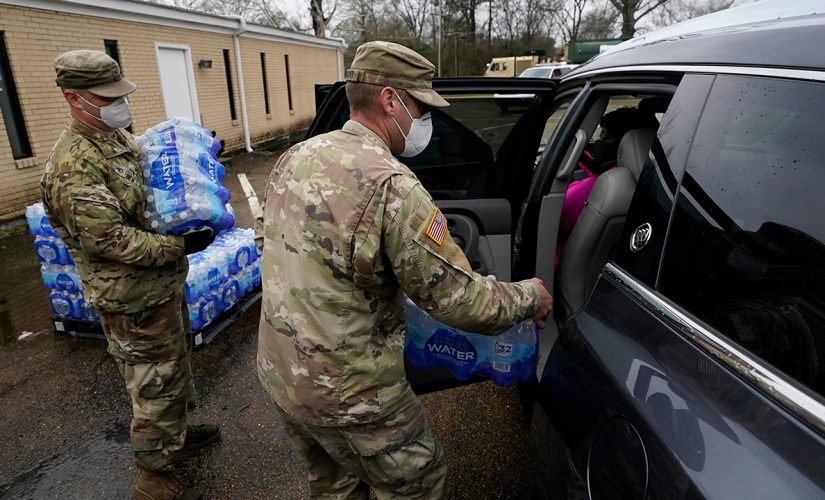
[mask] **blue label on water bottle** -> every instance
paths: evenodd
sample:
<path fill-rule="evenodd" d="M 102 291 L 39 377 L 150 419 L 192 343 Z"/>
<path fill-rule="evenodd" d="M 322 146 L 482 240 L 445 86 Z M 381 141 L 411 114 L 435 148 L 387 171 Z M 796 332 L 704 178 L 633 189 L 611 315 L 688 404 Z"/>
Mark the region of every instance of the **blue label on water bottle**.
<path fill-rule="evenodd" d="M 218 171 L 217 167 L 218 163 L 213 160 L 212 159 L 209 154 L 204 153 L 200 153 L 197 161 L 199 166 L 204 173 L 206 173 L 210 180 L 214 182 L 218 182 Z"/>
<path fill-rule="evenodd" d="M 213 290 L 217 289 L 219 285 L 221 280 L 221 276 L 219 270 L 213 267 L 208 273 L 208 287 Z"/>
<path fill-rule="evenodd" d="M 170 191 L 181 185 L 183 181 L 180 171 L 180 160 L 178 152 L 173 148 L 165 148 L 158 156 L 156 160 L 152 163 L 151 172 L 151 184 L 153 188 L 166 191 Z"/>
<path fill-rule="evenodd" d="M 40 221 L 40 227 L 43 232 L 48 234 L 49 233 L 53 232 L 53 229 L 47 217 L 48 216 L 43 216 Z"/>
<path fill-rule="evenodd" d="M 184 183 L 180 170 L 180 159 L 177 150 L 173 148 L 165 148 L 152 164 L 150 171 L 150 185 L 153 189 L 154 201 L 158 214 L 162 217 L 173 216 L 186 208 Z"/>
<path fill-rule="evenodd" d="M 166 146 L 174 146 L 176 143 L 176 134 L 174 125 L 164 129 L 159 132 L 161 139 L 162 143 Z"/>
<path fill-rule="evenodd" d="M 433 359 L 442 361 L 457 371 L 456 375 L 469 375 L 469 369 L 473 367 L 477 360 L 477 352 L 475 346 L 465 337 L 455 333 L 447 329 L 439 328 L 427 341 L 425 346 L 427 354 Z"/>
<path fill-rule="evenodd" d="M 57 286 L 64 291 L 73 292 L 77 291 L 78 289 L 76 281 L 69 275 L 65 273 L 59 273 L 56 279 Z"/>

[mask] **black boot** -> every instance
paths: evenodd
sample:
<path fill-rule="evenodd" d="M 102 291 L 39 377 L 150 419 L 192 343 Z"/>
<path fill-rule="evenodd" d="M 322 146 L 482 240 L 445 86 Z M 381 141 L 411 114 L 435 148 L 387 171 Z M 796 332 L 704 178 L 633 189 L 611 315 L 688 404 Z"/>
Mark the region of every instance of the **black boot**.
<path fill-rule="evenodd" d="M 219 426 L 212 424 L 202 424 L 200 425 L 192 425 L 188 426 L 184 448 L 188 450 L 203 448 L 219 441 L 221 437 L 221 432 Z"/>

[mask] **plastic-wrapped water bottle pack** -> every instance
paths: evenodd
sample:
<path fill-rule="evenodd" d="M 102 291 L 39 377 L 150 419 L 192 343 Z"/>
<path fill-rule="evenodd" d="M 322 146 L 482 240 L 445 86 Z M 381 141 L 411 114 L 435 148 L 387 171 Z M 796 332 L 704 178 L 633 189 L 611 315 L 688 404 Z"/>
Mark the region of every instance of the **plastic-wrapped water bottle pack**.
<path fill-rule="evenodd" d="M 142 153 L 141 165 L 143 169 L 144 187 L 147 203 L 144 215 L 153 231 L 162 234 L 183 234 L 190 230 L 209 226 L 215 233 L 234 227 L 235 222 L 234 213 L 229 205 L 230 191 L 221 184 L 225 171 L 224 166 L 216 160 L 221 145 L 209 132 L 190 119 L 177 117 L 162 122 L 150 128 L 141 136 L 134 138 Z"/>
<path fill-rule="evenodd" d="M 184 288 L 189 310 L 190 323 L 192 331 L 199 331 L 211 323 L 223 312 L 237 303 L 245 296 L 261 286 L 259 254 L 254 242 L 254 231 L 250 229 L 230 229 L 219 234 L 211 245 L 203 251 L 189 256 L 189 270 Z M 49 292 L 54 316 L 66 319 L 100 321 L 97 312 L 85 300 L 81 281 L 74 263 L 63 241 L 51 226 L 45 213 L 41 202 L 27 207 L 26 216 L 31 233 L 35 238 L 35 250 L 41 265 L 41 275 L 44 285 Z"/>
<path fill-rule="evenodd" d="M 407 298 L 406 305 L 405 359 L 416 369 L 425 369 L 433 367 L 446 367 L 457 379 L 466 380 L 476 375 L 492 379 L 499 386 L 510 386 L 518 382 L 527 382 L 535 378 L 538 356 L 537 334 L 535 324 L 530 320 L 519 323 L 499 336 L 488 336 L 466 332 L 446 325 L 434 319 Z"/>
<path fill-rule="evenodd" d="M 254 231 L 250 229 L 233 229 L 220 234 L 208 248 L 201 252 L 189 256 L 189 270 L 185 287 L 191 329 L 196 332 L 201 330 L 212 322 L 223 312 L 237 303 L 245 296 L 261 285 L 259 254 L 254 242 Z"/>
<path fill-rule="evenodd" d="M 100 321 L 97 312 L 86 302 L 83 292 L 81 281 L 76 268 L 65 244 L 50 224 L 44 210 L 42 203 L 37 203 L 26 208 L 26 217 L 30 232 L 35 238 L 35 251 L 41 264 L 41 276 L 44 284 L 50 295 L 50 301 L 54 315 L 61 318 L 94 321 Z"/>

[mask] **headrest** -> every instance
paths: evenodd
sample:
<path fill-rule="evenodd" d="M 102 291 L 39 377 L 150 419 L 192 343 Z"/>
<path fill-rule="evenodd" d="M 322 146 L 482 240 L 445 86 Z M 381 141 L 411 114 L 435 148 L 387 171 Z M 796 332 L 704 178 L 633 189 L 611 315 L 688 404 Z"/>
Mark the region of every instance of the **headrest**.
<path fill-rule="evenodd" d="M 618 148 L 617 163 L 619 167 L 626 168 L 631 172 L 634 178 L 638 181 L 642 169 L 648 157 L 649 152 L 656 137 L 657 129 L 653 128 L 631 129 L 622 138 Z"/>

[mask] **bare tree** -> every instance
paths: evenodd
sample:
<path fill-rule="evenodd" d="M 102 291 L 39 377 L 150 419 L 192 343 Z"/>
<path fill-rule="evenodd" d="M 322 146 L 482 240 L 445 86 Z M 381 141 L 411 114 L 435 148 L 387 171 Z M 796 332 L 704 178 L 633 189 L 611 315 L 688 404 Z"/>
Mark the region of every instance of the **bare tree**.
<path fill-rule="evenodd" d="M 446 0 L 445 5 L 448 16 L 455 17 L 458 23 L 457 30 L 462 32 L 469 33 L 470 40 L 474 42 L 477 29 L 477 19 L 476 14 L 483 0 Z"/>
<path fill-rule="evenodd" d="M 310 0 L 310 14 L 312 22 L 312 27 L 316 37 L 325 37 L 327 26 L 335 12 L 337 6 L 335 2 L 332 3 L 332 8 L 329 12 L 329 14 L 325 14 L 323 0 Z"/>
<path fill-rule="evenodd" d="M 578 33 L 579 39 L 607 39 L 615 37 L 616 33 L 616 18 L 614 9 L 610 5 L 606 4 L 601 7 L 592 9 L 585 13 L 581 21 Z"/>
<path fill-rule="evenodd" d="M 622 18 L 622 23 L 621 38 L 631 38 L 635 34 L 637 22 L 658 8 L 666 4 L 670 0 L 610 0 L 610 2 L 620 14 Z"/>
<path fill-rule="evenodd" d="M 394 0 L 391 4 L 395 12 L 408 30 L 410 35 L 417 38 L 421 38 L 425 27 L 428 14 L 429 4 L 429 0 Z"/>
<path fill-rule="evenodd" d="M 730 8 L 733 4 L 735 0 L 707 0 L 703 1 L 689 0 L 672 0 L 657 12 L 656 25 L 660 26 L 664 26 L 701 16 L 721 10 Z"/>
<path fill-rule="evenodd" d="M 554 20 L 564 37 L 565 41 L 575 40 L 579 39 L 579 30 L 584 18 L 584 13 L 589 0 L 558 0 L 553 6 L 552 15 Z"/>

